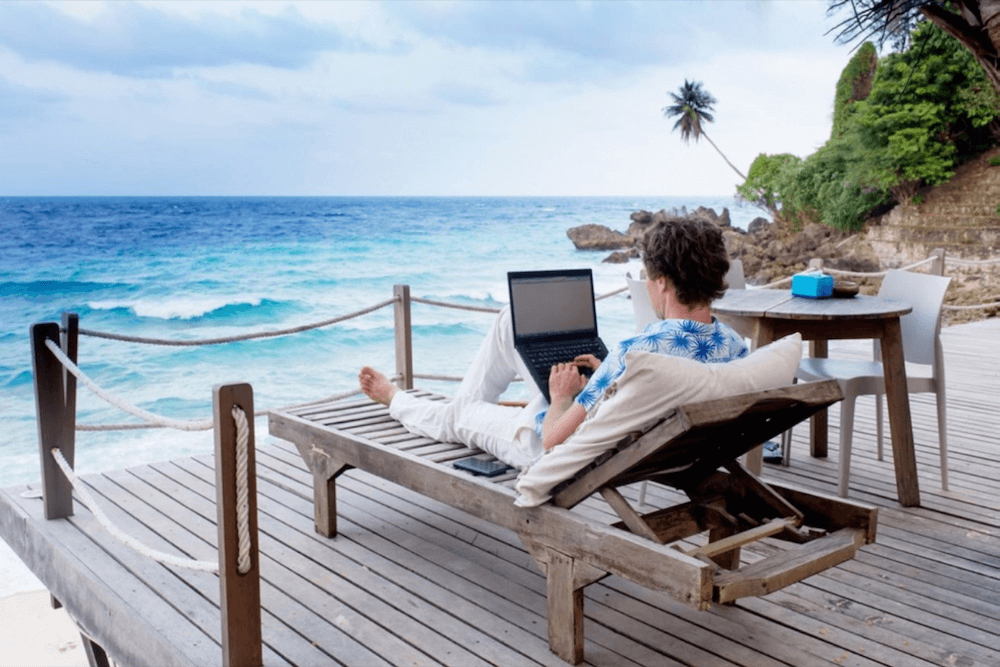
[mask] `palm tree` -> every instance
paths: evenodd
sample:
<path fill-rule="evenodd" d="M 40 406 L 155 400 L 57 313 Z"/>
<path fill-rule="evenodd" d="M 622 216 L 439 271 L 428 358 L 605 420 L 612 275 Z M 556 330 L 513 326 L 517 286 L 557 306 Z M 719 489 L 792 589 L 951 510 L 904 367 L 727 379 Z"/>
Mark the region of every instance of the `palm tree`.
<path fill-rule="evenodd" d="M 669 93 L 675 104 L 662 108 L 664 115 L 669 118 L 678 117 L 673 129 L 680 129 L 682 139 L 687 144 L 692 137 L 697 141 L 703 137 L 707 140 L 733 170 L 746 182 L 747 177 L 728 159 L 707 135 L 702 126 L 704 122 L 715 122 L 712 114 L 713 106 L 717 101 L 712 95 L 702 88 L 701 82 L 690 82 L 685 79 L 684 85 L 679 89 L 679 94 Z"/>

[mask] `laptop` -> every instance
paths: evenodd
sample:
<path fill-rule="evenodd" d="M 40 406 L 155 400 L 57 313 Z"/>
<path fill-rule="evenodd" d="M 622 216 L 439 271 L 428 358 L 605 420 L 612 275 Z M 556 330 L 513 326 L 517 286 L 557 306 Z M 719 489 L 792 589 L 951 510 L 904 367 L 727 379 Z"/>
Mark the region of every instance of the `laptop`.
<path fill-rule="evenodd" d="M 570 269 L 565 270 L 530 271 L 508 272 L 508 281 L 515 347 L 547 400 L 550 400 L 548 382 L 551 365 L 570 361 L 582 354 L 592 354 L 603 361 L 609 352 L 598 335 L 592 269 Z M 590 369 L 580 369 L 588 374 Z"/>

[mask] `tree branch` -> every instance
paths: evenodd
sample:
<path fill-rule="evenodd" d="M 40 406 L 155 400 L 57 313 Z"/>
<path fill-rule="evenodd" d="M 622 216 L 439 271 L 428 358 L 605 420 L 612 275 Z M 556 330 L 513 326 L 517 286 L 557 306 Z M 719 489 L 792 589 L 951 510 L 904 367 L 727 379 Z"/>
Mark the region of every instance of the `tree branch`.
<path fill-rule="evenodd" d="M 993 44 L 984 39 L 982 30 L 972 26 L 958 15 L 943 9 L 935 5 L 923 5 L 919 10 L 927 19 L 944 30 L 960 42 L 971 51 L 978 61 L 992 67 L 997 67 L 997 51 Z"/>

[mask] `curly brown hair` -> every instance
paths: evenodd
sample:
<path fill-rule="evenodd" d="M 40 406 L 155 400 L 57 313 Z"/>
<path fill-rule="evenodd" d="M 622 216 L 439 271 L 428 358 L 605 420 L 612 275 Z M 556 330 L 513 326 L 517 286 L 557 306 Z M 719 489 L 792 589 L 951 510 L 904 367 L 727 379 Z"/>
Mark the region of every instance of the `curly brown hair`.
<path fill-rule="evenodd" d="M 675 290 L 677 301 L 686 306 L 696 306 L 709 305 L 715 299 L 722 297 L 727 287 L 725 278 L 729 268 L 729 260 L 721 231 L 715 223 L 696 219 L 673 217 L 658 221 L 644 236 L 642 241 L 643 261 L 648 276 L 652 279 L 666 277 Z"/>

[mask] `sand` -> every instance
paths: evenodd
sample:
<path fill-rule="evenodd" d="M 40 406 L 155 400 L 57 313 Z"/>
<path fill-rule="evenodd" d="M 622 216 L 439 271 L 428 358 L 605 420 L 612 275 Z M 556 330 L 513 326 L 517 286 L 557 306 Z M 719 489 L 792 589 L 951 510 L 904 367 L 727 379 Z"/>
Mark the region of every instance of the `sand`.
<path fill-rule="evenodd" d="M 0 597 L 0 667 L 56 667 L 71 666 L 88 667 L 88 662 L 79 632 L 64 609 L 52 610 L 48 590 L 18 593 Z"/>

